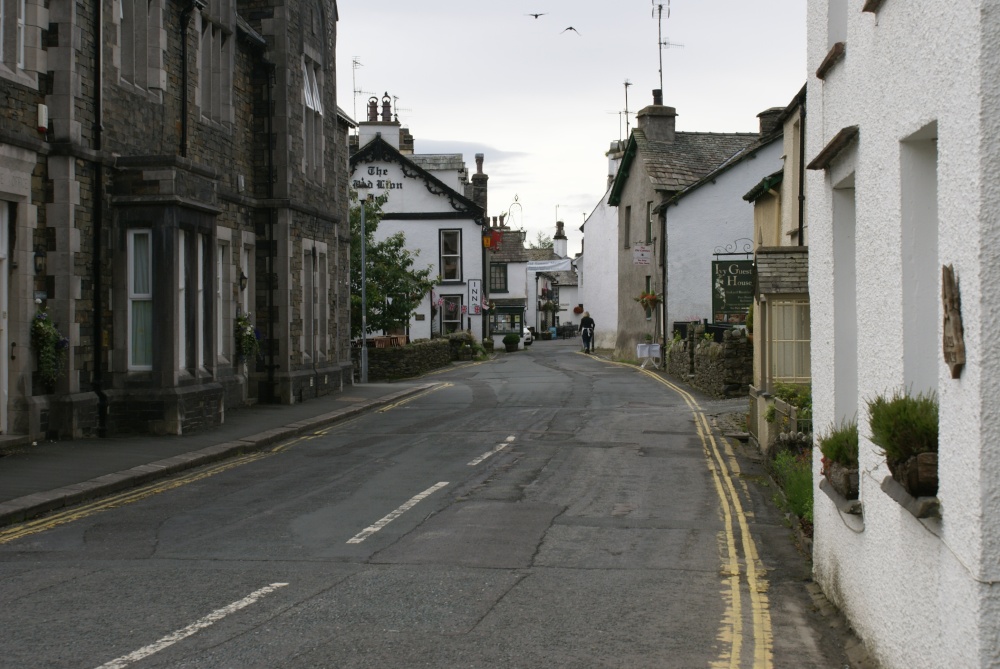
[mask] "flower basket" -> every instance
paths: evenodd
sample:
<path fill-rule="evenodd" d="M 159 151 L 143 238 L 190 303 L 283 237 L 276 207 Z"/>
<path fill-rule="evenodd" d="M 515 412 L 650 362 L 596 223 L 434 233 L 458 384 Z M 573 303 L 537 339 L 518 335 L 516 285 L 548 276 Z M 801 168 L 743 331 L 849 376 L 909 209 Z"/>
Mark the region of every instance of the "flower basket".
<path fill-rule="evenodd" d="M 249 314 L 239 314 L 234 321 L 234 341 L 237 360 L 245 364 L 248 360 L 262 359 L 261 343 L 264 335 L 254 325 Z"/>
<path fill-rule="evenodd" d="M 582 304 L 580 304 L 573 308 L 573 313 L 578 315 L 582 314 L 584 310 Z"/>
<path fill-rule="evenodd" d="M 643 292 L 637 297 L 633 299 L 645 310 L 654 310 L 662 301 L 662 296 L 657 294 L 654 292 Z"/>

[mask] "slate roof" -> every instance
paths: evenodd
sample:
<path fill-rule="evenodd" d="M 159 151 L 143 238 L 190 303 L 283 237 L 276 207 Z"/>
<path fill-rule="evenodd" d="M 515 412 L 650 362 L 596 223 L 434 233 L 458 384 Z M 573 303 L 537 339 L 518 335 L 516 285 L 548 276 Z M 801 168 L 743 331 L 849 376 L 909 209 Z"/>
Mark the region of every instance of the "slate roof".
<path fill-rule="evenodd" d="M 636 159 L 641 161 L 653 187 L 661 191 L 678 192 L 697 182 L 706 175 L 736 156 L 759 138 L 758 133 L 722 133 L 676 132 L 673 142 L 647 140 L 644 130 L 636 128 L 632 131 L 623 158 L 612 187 L 609 204 L 618 205 L 622 190 L 628 178 L 631 165 Z"/>
<path fill-rule="evenodd" d="M 568 271 L 557 271 L 555 272 L 545 272 L 545 274 L 551 277 L 558 286 L 577 286 L 579 283 L 578 277 L 576 272 Z"/>
<path fill-rule="evenodd" d="M 501 230 L 502 238 L 498 251 L 490 254 L 490 263 L 507 263 L 528 262 L 529 259 L 523 244 L 526 233 L 520 230 Z"/>
<path fill-rule="evenodd" d="M 461 171 L 466 170 L 463 154 L 413 154 L 407 156 L 413 163 L 429 171 L 446 170 L 457 170 Z"/>
<path fill-rule="evenodd" d="M 794 247 L 759 247 L 756 251 L 756 295 L 783 294 L 809 294 L 808 269 L 808 247 L 796 246 Z"/>
<path fill-rule="evenodd" d="M 675 203 L 695 191 L 703 185 L 716 179 L 722 174 L 740 163 L 753 157 L 763 148 L 775 142 L 780 142 L 783 137 L 782 127 L 778 126 L 776 130 L 763 137 L 759 137 L 741 149 L 733 156 L 687 187 L 670 198 L 669 203 Z"/>
<path fill-rule="evenodd" d="M 530 248 L 525 250 L 528 261 L 535 261 L 556 260 L 560 259 L 551 248 L 544 248 L 540 249 Z"/>

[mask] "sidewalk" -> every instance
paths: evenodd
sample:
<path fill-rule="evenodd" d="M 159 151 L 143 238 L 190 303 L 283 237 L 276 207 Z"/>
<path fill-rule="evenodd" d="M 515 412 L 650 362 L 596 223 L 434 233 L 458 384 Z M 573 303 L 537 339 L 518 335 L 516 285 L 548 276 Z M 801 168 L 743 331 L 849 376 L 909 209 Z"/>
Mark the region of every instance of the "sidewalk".
<path fill-rule="evenodd" d="M 4 447 L 0 444 L 0 511 L 0 526 L 20 522 L 53 510 L 103 496 L 241 453 L 253 451 L 355 416 L 433 387 L 435 382 L 376 383 L 346 387 L 344 391 L 293 405 L 259 405 L 227 412 L 223 425 L 193 435 L 173 436 L 135 436 L 50 442 Z"/>

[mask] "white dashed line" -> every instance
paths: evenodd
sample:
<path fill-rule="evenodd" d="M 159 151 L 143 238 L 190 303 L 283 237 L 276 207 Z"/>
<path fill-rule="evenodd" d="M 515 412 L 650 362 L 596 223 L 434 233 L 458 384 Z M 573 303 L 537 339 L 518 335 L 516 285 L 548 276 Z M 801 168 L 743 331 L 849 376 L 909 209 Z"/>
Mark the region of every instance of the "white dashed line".
<path fill-rule="evenodd" d="M 102 665 L 96 669 L 121 669 L 156 653 L 210 626 L 231 614 L 250 605 L 279 588 L 287 586 L 287 583 L 274 583 L 252 593 L 243 599 L 215 611 L 186 627 L 174 632 L 147 646 Z"/>
<path fill-rule="evenodd" d="M 515 440 L 515 436 L 511 435 L 506 438 L 505 443 L 499 444 L 489 451 L 468 463 L 468 466 L 476 466 L 495 454 L 502 450 Z"/>
<path fill-rule="evenodd" d="M 398 508 L 390 513 L 374 524 L 363 530 L 346 542 L 349 544 L 357 544 L 362 542 L 370 536 L 376 533 L 421 501 L 443 487 L 450 484 L 447 482 L 440 482 L 430 488 L 415 496 Z"/>

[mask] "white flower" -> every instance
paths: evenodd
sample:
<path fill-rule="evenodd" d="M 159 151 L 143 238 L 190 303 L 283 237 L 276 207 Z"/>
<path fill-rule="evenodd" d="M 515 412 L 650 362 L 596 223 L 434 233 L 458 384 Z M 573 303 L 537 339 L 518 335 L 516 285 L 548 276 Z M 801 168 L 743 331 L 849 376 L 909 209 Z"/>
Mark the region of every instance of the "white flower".
<path fill-rule="evenodd" d="M 34 301 L 36 305 L 40 305 L 42 304 L 42 300 L 40 298 L 36 298 Z"/>

